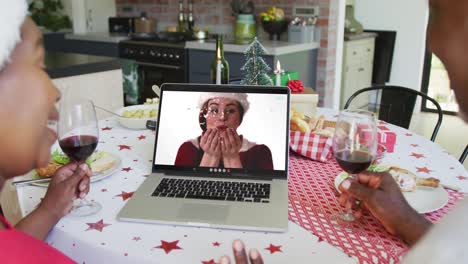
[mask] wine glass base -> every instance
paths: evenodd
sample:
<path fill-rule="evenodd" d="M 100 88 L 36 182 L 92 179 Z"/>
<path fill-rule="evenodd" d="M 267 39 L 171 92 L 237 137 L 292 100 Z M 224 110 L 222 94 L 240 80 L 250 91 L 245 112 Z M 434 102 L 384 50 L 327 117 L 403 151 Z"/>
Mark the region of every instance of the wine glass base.
<path fill-rule="evenodd" d="M 339 216 L 340 220 L 347 222 L 353 222 L 357 219 L 356 218 L 353 214 L 345 213 L 347 214 L 343 214 Z"/>
<path fill-rule="evenodd" d="M 77 217 L 81 217 L 93 215 L 99 212 L 102 208 L 102 207 L 99 203 L 95 202 L 90 202 L 86 203 L 82 202 L 78 205 L 74 206 L 72 210 L 69 214 L 71 216 Z"/>
<path fill-rule="evenodd" d="M 356 224 L 356 219 L 353 215 L 351 219 L 351 217 L 347 216 L 347 214 L 343 214 L 339 213 L 340 214 L 333 215 L 332 218 L 332 223 L 341 228 L 343 228 L 348 231 L 353 229 L 355 224 Z"/>

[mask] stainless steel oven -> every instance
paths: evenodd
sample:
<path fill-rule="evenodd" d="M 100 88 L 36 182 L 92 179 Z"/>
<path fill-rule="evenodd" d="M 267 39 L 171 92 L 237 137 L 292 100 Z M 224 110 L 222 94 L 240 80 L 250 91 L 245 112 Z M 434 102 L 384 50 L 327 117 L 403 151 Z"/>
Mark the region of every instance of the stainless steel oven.
<path fill-rule="evenodd" d="M 181 43 L 167 43 L 152 41 L 123 41 L 119 43 L 119 53 L 121 58 L 130 59 L 136 61 L 138 72 L 138 103 L 143 103 L 146 99 L 155 97 L 152 87 L 154 84 L 159 86 L 165 83 L 184 83 L 188 81 L 187 64 L 187 56 L 185 48 L 185 42 Z"/>

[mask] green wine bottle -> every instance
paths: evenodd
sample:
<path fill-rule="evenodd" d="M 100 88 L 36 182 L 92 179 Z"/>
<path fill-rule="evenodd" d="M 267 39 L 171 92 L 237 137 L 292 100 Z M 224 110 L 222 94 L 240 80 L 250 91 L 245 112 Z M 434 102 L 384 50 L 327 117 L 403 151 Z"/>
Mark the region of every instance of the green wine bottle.
<path fill-rule="evenodd" d="M 212 61 L 211 66 L 211 77 L 212 83 L 217 84 L 228 84 L 229 82 L 229 65 L 225 58 L 224 57 L 223 42 L 223 38 L 222 34 L 217 36 L 216 47 L 216 55 L 214 60 Z"/>

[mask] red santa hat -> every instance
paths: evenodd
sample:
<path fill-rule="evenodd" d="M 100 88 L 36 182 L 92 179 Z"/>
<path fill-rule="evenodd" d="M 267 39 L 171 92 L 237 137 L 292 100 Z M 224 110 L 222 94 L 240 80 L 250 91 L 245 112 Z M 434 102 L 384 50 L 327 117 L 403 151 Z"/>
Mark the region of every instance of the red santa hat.
<path fill-rule="evenodd" d="M 28 13 L 26 0 L 0 0 L 0 72 L 9 62 L 10 56 L 15 47 L 21 40 L 21 27 Z"/>
<path fill-rule="evenodd" d="M 245 113 L 248 111 L 250 104 L 248 100 L 248 95 L 245 93 L 214 93 L 209 92 L 207 93 L 203 93 L 201 94 L 199 99 L 198 104 L 199 109 L 202 109 L 204 104 L 209 100 L 211 99 L 218 98 L 227 98 L 232 99 L 238 101 L 243 108 Z"/>

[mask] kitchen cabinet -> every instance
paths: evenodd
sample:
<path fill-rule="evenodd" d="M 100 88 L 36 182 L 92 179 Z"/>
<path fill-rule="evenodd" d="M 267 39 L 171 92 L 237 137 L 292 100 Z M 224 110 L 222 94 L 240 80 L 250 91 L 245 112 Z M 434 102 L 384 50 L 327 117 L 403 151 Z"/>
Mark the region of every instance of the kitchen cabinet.
<path fill-rule="evenodd" d="M 341 108 L 343 108 L 349 97 L 357 91 L 363 88 L 370 87 L 372 84 L 372 77 L 374 57 L 375 41 L 375 35 L 371 34 L 363 38 L 349 40 L 345 40 L 343 50 L 343 68 L 341 88 Z M 359 95 L 353 102 L 353 108 L 365 107 L 369 103 L 369 99 L 363 95 Z"/>
<path fill-rule="evenodd" d="M 116 5 L 115 0 L 70 0 L 67 2 L 71 1 L 72 7 L 72 17 L 74 33 L 101 32 L 108 32 L 108 18 L 116 15 Z"/>
<path fill-rule="evenodd" d="M 109 33 L 90 33 L 81 35 L 61 33 L 44 33 L 44 45 L 47 52 L 55 52 L 74 53 L 99 56 L 118 58 L 118 38 L 116 39 L 110 37 Z M 97 38 L 101 35 L 101 39 Z"/>

